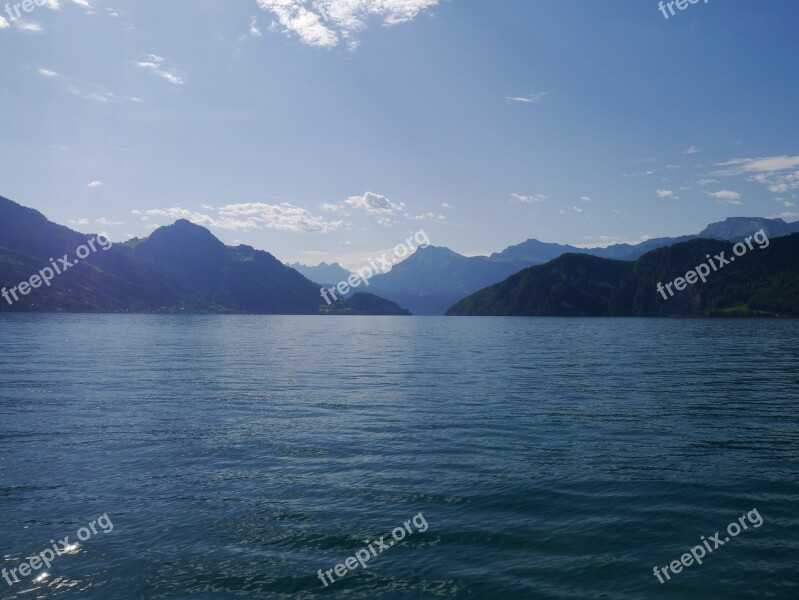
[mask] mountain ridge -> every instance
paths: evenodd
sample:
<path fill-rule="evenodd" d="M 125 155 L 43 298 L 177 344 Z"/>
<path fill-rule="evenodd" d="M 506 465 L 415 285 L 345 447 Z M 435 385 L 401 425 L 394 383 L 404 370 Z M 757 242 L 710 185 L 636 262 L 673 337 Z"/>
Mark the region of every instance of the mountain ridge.
<path fill-rule="evenodd" d="M 738 262 L 712 272 L 706 282 L 688 286 L 671 297 L 662 298 L 658 291 L 658 284 L 673 281 L 722 252 L 732 256 L 729 242 L 700 238 L 651 251 L 633 262 L 569 253 L 548 263 L 527 268 L 504 281 L 484 289 L 454 304 L 445 313 L 450 316 L 607 316 L 665 317 L 670 316 L 799 316 L 799 232 L 770 240 L 766 248 L 753 250 L 738 258 Z"/>
<path fill-rule="evenodd" d="M 0 196 L 0 289 L 21 289 L 17 301 L 0 299 L 0 312 L 155 312 L 275 314 L 327 314 L 318 286 L 265 251 L 242 245 L 234 247 L 226 246 L 204 227 L 183 220 L 158 228 L 148 237 L 111 245 L 86 257 L 53 279 L 51 284 L 23 293 L 21 284 L 29 280 L 58 257 L 73 257 L 77 247 L 95 238 L 51 222 L 41 213 Z M 351 306 L 344 302 L 338 309 L 368 315 L 373 308 L 379 314 L 406 314 L 403 309 L 382 298 L 359 299 Z"/>

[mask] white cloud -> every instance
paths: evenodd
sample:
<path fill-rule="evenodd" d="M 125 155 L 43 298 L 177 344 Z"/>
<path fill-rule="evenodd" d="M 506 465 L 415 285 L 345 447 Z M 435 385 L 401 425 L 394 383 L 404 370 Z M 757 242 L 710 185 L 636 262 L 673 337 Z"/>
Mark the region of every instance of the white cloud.
<path fill-rule="evenodd" d="M 663 198 L 667 198 L 678 199 L 678 198 L 674 193 L 672 190 L 657 190 L 657 193 L 658 197 Z"/>
<path fill-rule="evenodd" d="M 368 214 L 384 216 L 384 222 L 386 216 L 402 212 L 405 207 L 404 203 L 397 204 L 382 195 L 370 192 L 366 192 L 363 196 L 352 196 L 345 200 L 345 203 L 349 205 L 364 211 Z"/>
<path fill-rule="evenodd" d="M 524 96 L 506 96 L 505 98 L 506 102 L 511 103 L 532 104 L 536 104 L 549 94 L 549 92 L 540 92 Z"/>
<path fill-rule="evenodd" d="M 737 192 L 729 190 L 721 190 L 714 192 L 705 192 L 705 194 L 714 198 L 722 202 L 726 202 L 732 204 L 737 205 L 741 204 L 741 194 Z"/>
<path fill-rule="evenodd" d="M 249 32 L 251 36 L 256 37 L 261 37 L 262 33 L 260 29 L 257 24 L 257 19 L 254 15 L 251 19 Z"/>
<path fill-rule="evenodd" d="M 452 207 L 451 205 L 446 202 L 443 202 L 441 205 L 442 208 L 447 209 L 451 209 Z"/>
<path fill-rule="evenodd" d="M 36 72 L 40 75 L 44 77 L 51 78 L 55 78 L 59 76 L 60 75 L 56 72 L 45 68 L 41 68 Z"/>
<path fill-rule="evenodd" d="M 527 203 L 538 203 L 543 202 L 549 199 L 549 196 L 541 194 L 530 195 L 526 195 L 515 193 L 511 193 L 510 196 L 514 199 L 520 202 Z"/>
<path fill-rule="evenodd" d="M 701 149 L 693 145 L 687 149 L 682 153 L 687 155 L 694 154 L 701 152 Z"/>
<path fill-rule="evenodd" d="M 774 173 L 795 168 L 799 168 L 799 156 L 790 156 L 785 155 L 781 156 L 752 159 L 736 159 L 722 163 L 717 163 L 717 166 L 730 167 L 719 172 L 718 174 L 728 176 L 755 173 Z"/>
<path fill-rule="evenodd" d="M 21 31 L 34 32 L 42 32 L 43 28 L 38 22 L 30 21 L 23 21 L 22 15 L 30 12 L 37 7 L 41 6 L 53 10 L 60 10 L 62 0 L 36 0 L 35 5 L 31 2 L 31 10 L 25 10 L 22 6 L 23 3 L 16 3 L 12 2 L 5 4 L 5 11 L 11 21 L 0 15 L 0 29 L 8 28 L 12 25 Z M 68 0 L 73 4 L 81 6 L 88 9 L 92 9 L 88 0 Z"/>
<path fill-rule="evenodd" d="M 248 223 L 252 221 L 263 227 L 285 231 L 300 232 L 317 232 L 326 233 L 346 226 L 343 221 L 328 221 L 321 217 L 313 215 L 306 209 L 284 202 L 277 205 L 273 205 L 261 203 L 250 203 L 229 205 L 218 208 L 218 212 L 222 219 L 236 219 L 242 217 L 246 218 Z"/>
<path fill-rule="evenodd" d="M 97 188 L 102 186 L 102 182 L 98 180 L 94 180 L 87 184 L 87 187 L 92 188 Z"/>
<path fill-rule="evenodd" d="M 748 177 L 747 181 L 759 183 L 766 186 L 772 193 L 784 193 L 790 190 L 799 189 L 799 171 L 791 173 L 782 173 L 766 174 L 762 173 Z"/>
<path fill-rule="evenodd" d="M 330 48 L 338 46 L 342 42 L 346 43 L 351 49 L 357 47 L 357 42 L 352 38 L 355 33 L 365 28 L 369 18 L 380 18 L 385 26 L 391 26 L 412 21 L 422 12 L 438 5 L 440 0 L 258 0 L 259 7 L 274 14 L 278 26 L 288 33 L 296 35 L 304 43 L 311 46 Z"/>
<path fill-rule="evenodd" d="M 151 54 L 146 57 L 146 60 L 136 63 L 136 66 L 145 69 L 166 80 L 171 84 L 178 86 L 184 84 L 184 80 L 172 69 L 166 68 L 164 65 L 165 59 L 157 55 Z"/>
<path fill-rule="evenodd" d="M 574 205 L 573 210 L 578 213 L 582 213 L 583 211 L 584 210 L 576 206 L 575 207 Z"/>
<path fill-rule="evenodd" d="M 14 26 L 21 31 L 35 33 L 39 33 L 43 32 L 43 28 L 38 22 L 32 21 L 24 21 L 21 19 L 17 19 L 13 21 Z"/>
<path fill-rule="evenodd" d="M 786 212 L 776 215 L 772 215 L 767 218 L 773 219 L 780 218 L 787 220 L 793 219 L 799 217 L 799 213 L 791 212 Z"/>
<path fill-rule="evenodd" d="M 416 216 L 406 213 L 406 218 L 414 220 L 419 220 L 432 221 L 437 220 L 441 221 L 446 220 L 446 216 L 441 214 L 436 214 L 432 212 L 428 212 Z"/>
<path fill-rule="evenodd" d="M 88 100 L 92 100 L 98 102 L 107 102 L 116 98 L 116 95 L 110 92 L 102 92 L 98 93 L 96 92 L 94 93 L 90 93 L 80 96 L 83 98 Z"/>
<path fill-rule="evenodd" d="M 708 178 L 706 179 L 701 179 L 698 183 L 698 185 L 703 186 L 709 185 L 711 184 L 718 183 L 718 179 Z"/>
<path fill-rule="evenodd" d="M 72 219 L 68 220 L 68 223 L 74 225 L 88 225 L 89 223 L 89 219 L 85 218 L 80 218 L 82 219 L 74 220 Z"/>
<path fill-rule="evenodd" d="M 341 204 L 328 203 L 324 203 L 319 207 L 324 211 L 331 212 L 335 212 L 339 211 L 343 209 L 343 205 Z"/>
<path fill-rule="evenodd" d="M 206 205 L 206 210 L 216 210 L 215 215 L 203 213 L 180 207 L 163 208 L 146 210 L 133 210 L 132 214 L 139 216 L 145 220 L 151 217 L 163 217 L 171 219 L 185 219 L 202 226 L 238 231 L 244 230 L 267 229 L 295 232 L 315 232 L 324 233 L 345 227 L 344 221 L 329 221 L 314 215 L 305 209 L 288 203 L 273 205 L 261 203 L 242 203 L 226 205 L 215 209 Z"/>
<path fill-rule="evenodd" d="M 585 202 L 591 202 L 591 198 L 588 196 L 581 196 L 580 199 L 581 200 Z"/>
<path fill-rule="evenodd" d="M 773 193 L 780 194 L 793 190 L 799 189 L 799 156 L 783 155 L 779 156 L 749 159 L 736 159 L 715 165 L 726 168 L 716 174 L 723 176 L 732 176 L 747 175 L 747 181 L 761 184 Z"/>
<path fill-rule="evenodd" d="M 124 222 L 122 221 L 111 221 L 104 217 L 101 217 L 96 220 L 97 224 L 105 226 L 119 226 L 124 224 Z"/>
<path fill-rule="evenodd" d="M 165 217 L 171 219 L 185 219 L 199 225 L 232 230 L 258 229 L 259 227 L 253 220 L 241 221 L 230 218 L 216 219 L 212 216 L 187 209 L 179 207 L 174 207 L 165 209 L 133 210 L 132 214 L 141 216 L 142 219 L 146 220 L 150 217 Z M 148 229 L 158 227 L 158 225 L 152 226 L 148 225 Z"/>

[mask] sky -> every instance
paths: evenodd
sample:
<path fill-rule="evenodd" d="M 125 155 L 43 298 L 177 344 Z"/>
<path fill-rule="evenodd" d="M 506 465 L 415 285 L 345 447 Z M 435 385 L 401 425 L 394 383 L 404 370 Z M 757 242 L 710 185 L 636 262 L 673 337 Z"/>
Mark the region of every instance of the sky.
<path fill-rule="evenodd" d="M 799 35 L 799 4 L 794 0 L 705 0 L 661 10 L 654 0 L 38 0 L 0 10 L 0 195 L 40 211 L 51 220 L 86 233 L 105 231 L 115 242 L 145 235 L 182 217 L 207 227 L 226 244 L 246 244 L 269 251 L 281 260 L 313 265 L 335 260 L 353 269 L 423 229 L 434 246 L 445 246 L 465 255 L 489 254 L 529 239 L 593 247 L 698 232 L 708 224 L 734 215 L 799 219 Z"/>

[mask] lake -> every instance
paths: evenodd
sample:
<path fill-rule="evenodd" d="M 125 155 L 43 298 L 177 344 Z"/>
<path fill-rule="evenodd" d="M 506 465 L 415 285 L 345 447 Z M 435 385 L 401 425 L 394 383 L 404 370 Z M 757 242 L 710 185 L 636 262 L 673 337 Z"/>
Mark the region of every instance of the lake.
<path fill-rule="evenodd" d="M 5 570 L 12 569 L 69 536 L 70 549 L 11 585 L 0 578 L 1 598 L 316 598 L 691 599 L 798 598 L 799 588 L 799 320 L 431 318 L 0 314 L 0 542 Z M 694 563 L 660 583 L 652 568 L 667 566 L 695 547 L 754 510 L 763 518 Z M 324 574 L 368 546 L 368 561 L 331 582 Z M 398 528 L 408 530 L 390 548 L 375 554 L 373 542 Z M 427 527 L 403 525 L 421 513 Z M 85 540 L 73 543 L 82 526 Z"/>

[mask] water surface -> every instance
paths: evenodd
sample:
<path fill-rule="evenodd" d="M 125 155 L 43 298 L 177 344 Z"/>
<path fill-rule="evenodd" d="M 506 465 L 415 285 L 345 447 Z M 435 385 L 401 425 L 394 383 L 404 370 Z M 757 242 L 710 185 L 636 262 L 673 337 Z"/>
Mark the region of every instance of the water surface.
<path fill-rule="evenodd" d="M 501 598 L 506 599 L 799 598 L 799 320 L 711 320 L 48 315 L 4 315 L 0 317 L 0 550 L 6 570 L 107 512 L 114 529 L 91 536 L 73 553 L 56 558 L 43 582 L 0 583 L 1 598 Z M 317 576 L 422 511 L 429 525 L 326 589 Z M 749 529 L 663 585 L 652 575 L 654 565 L 664 566 L 756 507 L 764 525 Z"/>

